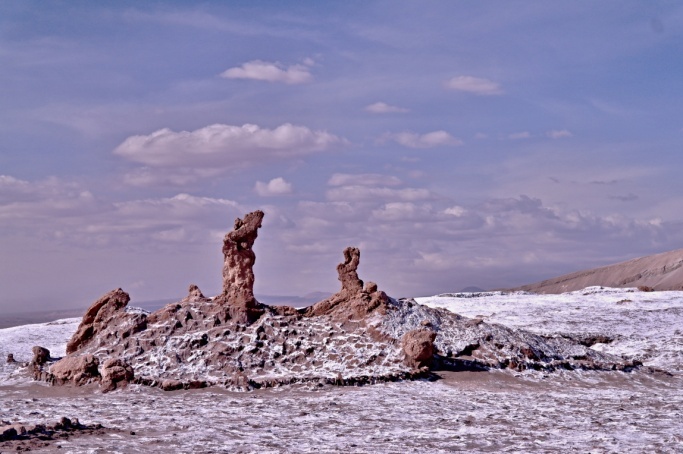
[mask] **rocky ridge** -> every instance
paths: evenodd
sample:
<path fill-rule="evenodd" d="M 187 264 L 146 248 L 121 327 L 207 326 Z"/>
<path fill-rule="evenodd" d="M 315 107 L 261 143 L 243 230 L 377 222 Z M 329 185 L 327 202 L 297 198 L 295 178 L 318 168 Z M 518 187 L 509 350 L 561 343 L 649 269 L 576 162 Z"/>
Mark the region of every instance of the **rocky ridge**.
<path fill-rule="evenodd" d="M 579 290 L 593 286 L 598 286 L 614 288 L 637 288 L 647 291 L 668 291 L 683 290 L 683 248 L 673 251 L 637 258 L 623 262 L 592 269 L 580 271 L 568 274 L 512 289 L 509 291 L 526 291 L 543 294 L 556 294 Z"/>
<path fill-rule="evenodd" d="M 262 305 L 253 296 L 255 254 L 253 248 L 264 214 L 258 210 L 236 220 L 234 228 L 224 239 L 223 292 L 214 298 L 206 298 L 196 285 L 191 285 L 187 297 L 150 314 L 127 307 L 129 296 L 119 288 L 107 293 L 88 309 L 77 331 L 68 344 L 67 356 L 58 361 L 34 366 L 38 378 L 57 384 L 99 383 L 106 392 L 133 382 L 169 390 L 210 386 L 223 386 L 233 389 L 248 389 L 306 382 L 337 384 L 360 384 L 430 376 L 432 370 L 483 370 L 494 368 L 553 370 L 573 369 L 629 370 L 639 365 L 595 350 L 565 337 L 549 338 L 457 315 L 446 310 L 419 305 L 413 300 L 397 300 L 389 297 L 372 282 L 364 284 L 357 273 L 361 252 L 356 248 L 344 249 L 344 260 L 337 268 L 341 289 L 333 296 L 304 309 Z"/>

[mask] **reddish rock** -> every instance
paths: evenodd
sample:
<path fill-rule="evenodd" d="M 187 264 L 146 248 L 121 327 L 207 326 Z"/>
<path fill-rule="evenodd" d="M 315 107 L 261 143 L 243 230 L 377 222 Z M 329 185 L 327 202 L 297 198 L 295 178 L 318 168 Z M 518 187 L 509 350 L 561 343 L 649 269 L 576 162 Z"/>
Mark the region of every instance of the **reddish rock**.
<path fill-rule="evenodd" d="M 435 352 L 434 342 L 436 338 L 436 332 L 426 329 L 418 329 L 407 332 L 402 339 L 402 347 L 405 354 L 405 362 L 409 367 L 419 368 L 430 365 L 433 356 Z"/>
<path fill-rule="evenodd" d="M 211 300 L 205 297 L 197 285 L 193 284 L 189 285 L 188 295 L 180 302 L 207 302 Z"/>
<path fill-rule="evenodd" d="M 368 282 L 364 289 L 362 280 L 358 277 L 357 270 L 360 259 L 360 252 L 358 248 L 349 247 L 344 250 L 344 262 L 337 265 L 338 279 L 342 284 L 342 289 L 336 294 L 329 298 L 303 310 L 303 314 L 309 317 L 325 315 L 331 315 L 340 320 L 361 319 L 377 309 L 381 313 L 386 313 L 389 301 L 388 296 L 382 291 L 378 290 L 377 284 L 373 282 Z"/>
<path fill-rule="evenodd" d="M 101 378 L 101 386 L 104 392 L 111 391 L 115 389 L 124 387 L 132 381 L 134 377 L 134 372 L 131 366 L 120 358 L 110 358 L 104 362 L 100 370 Z"/>
<path fill-rule="evenodd" d="M 166 379 L 161 382 L 160 386 L 162 390 L 167 391 L 171 391 L 176 390 L 183 389 L 183 384 L 180 380 L 170 379 Z"/>
<path fill-rule="evenodd" d="M 53 377 L 55 384 L 72 384 L 80 386 L 96 381 L 99 381 L 100 375 L 98 370 L 99 360 L 91 354 L 76 356 L 68 356 L 63 358 L 51 366 L 50 371 Z"/>
<path fill-rule="evenodd" d="M 118 312 L 125 308 L 130 299 L 128 294 L 119 288 L 106 294 L 94 303 L 86 312 L 76 332 L 67 344 L 66 350 L 67 354 L 73 353 L 79 350 L 101 331 L 105 329 L 111 318 Z"/>
<path fill-rule="evenodd" d="M 253 269 L 255 262 L 255 254 L 252 248 L 257 237 L 258 230 L 261 226 L 264 213 L 259 210 L 245 215 L 244 219 L 237 218 L 232 231 L 225 235 L 223 247 L 224 260 L 223 273 L 223 293 L 215 302 L 225 304 L 228 308 L 228 315 L 237 322 L 248 324 L 259 318 L 264 312 L 263 306 L 255 299 L 253 292 L 254 283 L 255 279 Z"/>

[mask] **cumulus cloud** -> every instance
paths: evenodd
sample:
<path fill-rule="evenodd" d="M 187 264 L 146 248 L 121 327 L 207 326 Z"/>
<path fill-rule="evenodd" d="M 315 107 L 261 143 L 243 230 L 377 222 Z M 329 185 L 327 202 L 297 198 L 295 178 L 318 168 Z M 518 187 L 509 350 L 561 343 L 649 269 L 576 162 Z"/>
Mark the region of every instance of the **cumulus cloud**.
<path fill-rule="evenodd" d="M 383 102 L 377 102 L 364 107 L 367 112 L 378 114 L 389 113 L 405 113 L 409 112 L 409 109 L 391 105 L 387 104 Z"/>
<path fill-rule="evenodd" d="M 552 130 L 547 132 L 546 135 L 548 137 L 554 139 L 573 137 L 573 134 L 569 131 L 565 129 L 566 130 Z"/>
<path fill-rule="evenodd" d="M 396 133 L 386 133 L 380 138 L 380 142 L 385 142 L 389 140 L 393 141 L 403 146 L 410 148 L 423 149 L 444 146 L 458 146 L 464 144 L 461 140 L 442 130 L 422 134 L 418 134 L 413 132 L 407 131 Z"/>
<path fill-rule="evenodd" d="M 445 84 L 446 88 L 454 90 L 461 91 L 478 95 L 499 95 L 503 93 L 503 91 L 499 83 L 497 83 L 488 79 L 469 76 L 457 76 L 448 80 Z"/>
<path fill-rule="evenodd" d="M 256 182 L 255 186 L 255 190 L 259 196 L 265 197 L 270 196 L 276 196 L 281 195 L 288 194 L 292 192 L 292 184 L 286 181 L 282 177 L 278 177 L 271 180 L 267 183 L 259 181 Z"/>
<path fill-rule="evenodd" d="M 310 71 L 310 67 L 314 62 L 310 59 L 306 59 L 303 64 L 296 64 L 286 67 L 278 62 L 267 62 L 259 60 L 255 60 L 247 62 L 238 67 L 230 68 L 222 73 L 220 77 L 231 79 L 247 79 L 271 82 L 279 82 L 287 84 L 300 84 L 309 82 L 313 79 Z"/>
<path fill-rule="evenodd" d="M 129 172 L 125 179 L 129 184 L 144 185 L 162 182 L 181 185 L 203 178 L 219 175 L 223 172 L 281 159 L 298 158 L 311 154 L 328 150 L 346 141 L 325 131 L 315 131 L 305 127 L 286 123 L 274 129 L 269 129 L 250 124 L 240 126 L 216 124 L 192 131 L 174 131 L 164 128 L 147 135 L 137 135 L 129 137 L 114 150 L 114 154 L 144 166 Z"/>

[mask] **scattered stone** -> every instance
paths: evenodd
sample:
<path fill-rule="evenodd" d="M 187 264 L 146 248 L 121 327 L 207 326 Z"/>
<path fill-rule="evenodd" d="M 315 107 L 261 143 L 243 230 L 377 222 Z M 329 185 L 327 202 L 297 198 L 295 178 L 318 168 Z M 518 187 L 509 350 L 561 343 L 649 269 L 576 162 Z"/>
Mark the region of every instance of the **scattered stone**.
<path fill-rule="evenodd" d="M 113 391 L 118 388 L 123 388 L 133 380 L 134 376 L 134 372 L 131 366 L 120 358 L 110 358 L 104 362 L 100 370 L 101 380 L 101 385 L 103 392 Z"/>
<path fill-rule="evenodd" d="M 85 354 L 83 355 L 65 357 L 53 364 L 50 368 L 50 373 L 55 384 L 71 384 L 80 386 L 99 381 L 101 377 L 98 369 L 99 359 L 91 354 Z"/>
<path fill-rule="evenodd" d="M 31 363 L 36 366 L 40 366 L 47 363 L 50 359 L 50 351 L 43 347 L 37 346 L 32 347 L 33 357 Z"/>

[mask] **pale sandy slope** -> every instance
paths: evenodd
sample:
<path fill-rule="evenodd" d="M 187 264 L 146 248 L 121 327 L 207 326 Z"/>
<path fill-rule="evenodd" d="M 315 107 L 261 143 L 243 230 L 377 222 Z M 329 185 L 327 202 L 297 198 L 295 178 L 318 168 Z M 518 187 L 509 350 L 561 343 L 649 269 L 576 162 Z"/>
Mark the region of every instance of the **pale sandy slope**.
<path fill-rule="evenodd" d="M 683 248 L 672 251 L 634 259 L 624 262 L 594 269 L 581 271 L 565 275 L 520 287 L 513 290 L 523 290 L 538 293 L 560 293 L 579 290 L 591 286 L 620 287 L 630 287 L 647 286 L 659 290 L 683 290 Z"/>

